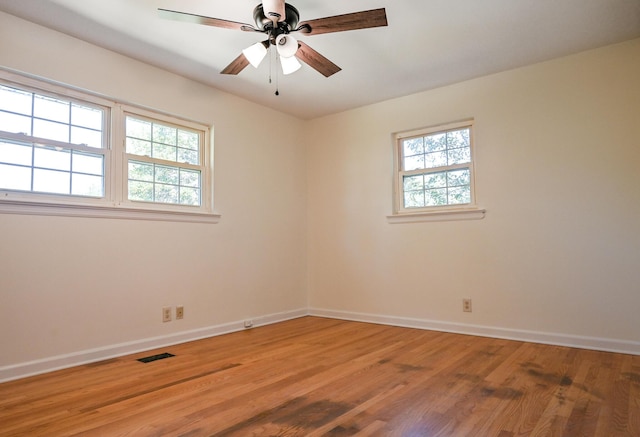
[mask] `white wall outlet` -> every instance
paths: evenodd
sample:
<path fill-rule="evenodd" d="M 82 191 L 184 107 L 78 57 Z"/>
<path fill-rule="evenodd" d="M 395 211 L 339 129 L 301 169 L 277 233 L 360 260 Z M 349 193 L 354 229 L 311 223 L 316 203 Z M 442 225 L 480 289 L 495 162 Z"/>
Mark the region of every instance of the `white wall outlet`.
<path fill-rule="evenodd" d="M 170 307 L 163 307 L 162 312 L 162 321 L 165 322 L 170 322 L 172 319 L 172 308 Z"/>
<path fill-rule="evenodd" d="M 183 319 L 184 315 L 184 307 L 181 305 L 177 306 L 176 307 L 176 320 L 181 319 Z"/>
<path fill-rule="evenodd" d="M 472 300 L 469 298 L 464 298 L 463 301 L 463 312 L 472 312 Z"/>

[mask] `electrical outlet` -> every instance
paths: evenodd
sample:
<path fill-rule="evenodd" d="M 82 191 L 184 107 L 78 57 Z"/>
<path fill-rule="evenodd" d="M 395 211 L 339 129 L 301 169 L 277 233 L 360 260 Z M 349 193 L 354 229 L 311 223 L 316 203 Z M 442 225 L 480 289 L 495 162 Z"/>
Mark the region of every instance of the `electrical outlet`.
<path fill-rule="evenodd" d="M 251 328 L 253 325 L 253 321 L 251 320 L 245 320 L 244 323 L 244 328 Z"/>
<path fill-rule="evenodd" d="M 162 312 L 162 321 L 165 322 L 170 322 L 172 319 L 172 308 L 170 307 L 163 307 Z"/>
<path fill-rule="evenodd" d="M 180 306 L 176 306 L 176 319 L 183 319 L 184 315 L 184 308 L 181 304 Z"/>
<path fill-rule="evenodd" d="M 463 312 L 472 312 L 472 300 L 469 298 L 464 298 L 463 301 Z"/>

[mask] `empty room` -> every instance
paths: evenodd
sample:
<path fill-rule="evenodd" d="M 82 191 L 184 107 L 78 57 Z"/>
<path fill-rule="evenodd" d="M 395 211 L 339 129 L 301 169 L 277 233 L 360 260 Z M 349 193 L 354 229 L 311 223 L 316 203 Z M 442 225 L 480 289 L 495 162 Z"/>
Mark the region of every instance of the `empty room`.
<path fill-rule="evenodd" d="M 0 436 L 640 436 L 640 0 L 409 0 L 297 1 L 147 0 L 0 0 Z"/>

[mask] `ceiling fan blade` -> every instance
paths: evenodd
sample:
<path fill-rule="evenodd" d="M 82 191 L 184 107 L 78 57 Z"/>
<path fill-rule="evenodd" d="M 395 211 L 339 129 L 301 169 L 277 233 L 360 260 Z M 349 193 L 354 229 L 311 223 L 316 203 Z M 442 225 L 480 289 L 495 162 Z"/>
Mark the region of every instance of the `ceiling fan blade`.
<path fill-rule="evenodd" d="M 385 8 L 371 10 L 358 12 L 328 17 L 301 22 L 298 28 L 303 32 L 312 35 L 353 30 L 377 27 L 388 26 Z"/>
<path fill-rule="evenodd" d="M 328 77 L 342 70 L 341 68 L 303 42 L 298 41 L 299 47 L 295 56 L 325 76 Z"/>
<path fill-rule="evenodd" d="M 241 52 L 240 55 L 221 71 L 221 74 L 236 75 L 240 73 L 243 69 L 249 65 L 249 61 L 247 59 Z"/>
<path fill-rule="evenodd" d="M 254 27 L 248 24 L 227 20 L 187 13 L 158 8 L 159 17 L 178 21 L 199 24 L 235 30 L 256 31 Z"/>

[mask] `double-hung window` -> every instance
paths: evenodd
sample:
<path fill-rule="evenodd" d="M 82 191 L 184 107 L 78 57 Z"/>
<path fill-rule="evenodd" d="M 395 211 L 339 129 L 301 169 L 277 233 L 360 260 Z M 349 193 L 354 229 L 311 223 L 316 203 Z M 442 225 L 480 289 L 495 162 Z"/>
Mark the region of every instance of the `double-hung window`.
<path fill-rule="evenodd" d="M 201 150 L 201 134 L 196 130 L 127 113 L 125 118 L 128 200 L 132 201 L 167 204 L 198 206 L 202 204 L 202 177 L 205 172 Z"/>
<path fill-rule="evenodd" d="M 394 147 L 395 157 L 395 215 L 410 214 L 437 214 L 475 210 L 474 171 L 473 121 L 467 121 L 396 134 Z"/>
<path fill-rule="evenodd" d="M 209 129 L 205 125 L 158 112 L 123 104 L 87 93 L 6 72 L 0 71 L 0 212 L 64 215 L 99 216 L 162 220 L 217 222 L 218 215 L 212 213 L 212 161 L 209 146 Z"/>
<path fill-rule="evenodd" d="M 88 102 L 75 100 L 0 84 L 0 189 L 34 193 L 101 198 L 105 196 L 105 161 L 107 153 L 107 124 L 108 108 Z"/>

